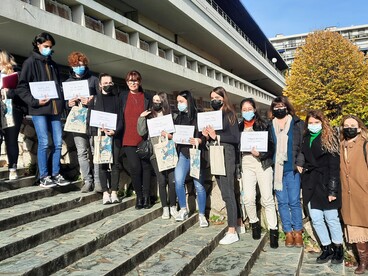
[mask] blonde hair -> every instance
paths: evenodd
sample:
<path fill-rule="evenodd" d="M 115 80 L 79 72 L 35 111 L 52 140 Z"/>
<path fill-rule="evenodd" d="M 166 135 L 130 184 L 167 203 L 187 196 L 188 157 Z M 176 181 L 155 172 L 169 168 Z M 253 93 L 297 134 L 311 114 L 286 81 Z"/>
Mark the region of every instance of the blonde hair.
<path fill-rule="evenodd" d="M 345 121 L 350 118 L 356 120 L 358 124 L 358 128 L 362 129 L 360 133 L 364 140 L 368 141 L 368 132 L 367 128 L 363 122 L 360 118 L 354 115 L 350 114 L 351 115 L 345 115 L 342 119 L 340 126 L 340 141 L 342 141 L 345 139 L 343 135 L 343 130 Z"/>
<path fill-rule="evenodd" d="M 10 74 L 14 72 L 13 66 L 15 66 L 17 65 L 15 61 L 13 56 L 6 51 L 5 50 L 1 50 L 0 55 L 0 64 L 2 67 L 2 72 L 4 72 L 6 74 Z"/>

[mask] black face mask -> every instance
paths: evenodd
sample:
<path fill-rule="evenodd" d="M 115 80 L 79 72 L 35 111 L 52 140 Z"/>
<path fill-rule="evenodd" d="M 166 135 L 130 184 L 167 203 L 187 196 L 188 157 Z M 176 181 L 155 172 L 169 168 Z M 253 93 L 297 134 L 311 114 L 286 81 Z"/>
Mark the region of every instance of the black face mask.
<path fill-rule="evenodd" d="M 105 92 L 110 93 L 113 89 L 113 85 L 107 85 L 102 87 Z"/>
<path fill-rule="evenodd" d="M 162 103 L 153 103 L 152 105 L 152 109 L 157 112 L 161 110 L 162 108 Z"/>
<path fill-rule="evenodd" d="M 272 111 L 274 117 L 278 118 L 276 119 L 281 119 L 285 117 L 287 114 L 287 109 L 285 108 L 281 109 L 277 109 Z"/>
<path fill-rule="evenodd" d="M 211 100 L 211 107 L 215 110 L 220 110 L 220 109 L 223 105 L 223 101 L 219 100 Z"/>
<path fill-rule="evenodd" d="M 346 140 L 350 139 L 355 138 L 358 134 L 357 128 L 352 128 L 348 127 L 350 128 L 343 128 L 343 135 Z"/>

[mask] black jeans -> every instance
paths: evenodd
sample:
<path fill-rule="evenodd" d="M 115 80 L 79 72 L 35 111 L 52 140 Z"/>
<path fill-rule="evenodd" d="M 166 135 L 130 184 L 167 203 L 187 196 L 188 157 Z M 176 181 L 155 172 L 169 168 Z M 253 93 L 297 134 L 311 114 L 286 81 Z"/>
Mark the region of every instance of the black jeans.
<path fill-rule="evenodd" d="M 108 190 L 107 182 L 108 183 L 109 181 L 111 188 L 110 186 L 111 191 L 118 191 L 119 188 L 120 172 L 122 168 L 120 161 L 121 161 L 122 151 L 122 147 L 117 147 L 114 143 L 112 148 L 113 152 L 113 163 L 111 164 L 100 164 L 99 167 L 99 177 L 101 185 L 102 191 L 104 192 Z M 111 167 L 111 172 L 110 169 L 110 165 Z"/>
<path fill-rule="evenodd" d="M 241 217 L 239 205 L 236 199 L 234 187 L 235 169 L 235 154 L 236 154 L 234 146 L 230 144 L 222 143 L 221 144 L 224 148 L 224 156 L 226 172 L 226 176 L 215 176 L 221 192 L 222 198 L 226 205 L 227 214 L 228 218 L 228 227 L 237 227 L 237 218 Z"/>
<path fill-rule="evenodd" d="M 162 206 L 163 207 L 172 206 L 176 206 L 176 197 L 175 184 L 174 173 L 174 169 L 167 170 L 165 171 L 159 172 L 156 158 L 152 159 L 151 158 L 151 163 L 156 175 L 157 180 L 159 187 L 159 194 Z M 166 183 L 168 184 L 169 204 L 168 206 L 167 196 Z"/>
<path fill-rule="evenodd" d="M 127 164 L 127 168 L 130 174 L 132 182 L 133 187 L 138 198 L 149 197 L 150 195 L 150 191 L 151 173 L 152 167 L 149 160 L 144 160 L 139 158 L 136 152 L 137 146 L 123 146 L 123 150 L 127 157 L 129 164 Z"/>
<path fill-rule="evenodd" d="M 13 108 L 13 117 L 15 125 L 15 126 L 8 128 L 3 129 L 4 131 L 4 135 L 7 154 L 8 160 L 8 164 L 9 169 L 12 168 L 16 169 L 17 167 L 18 158 L 19 154 L 18 137 L 23 119 L 23 112 L 17 109 L 18 108 Z"/>

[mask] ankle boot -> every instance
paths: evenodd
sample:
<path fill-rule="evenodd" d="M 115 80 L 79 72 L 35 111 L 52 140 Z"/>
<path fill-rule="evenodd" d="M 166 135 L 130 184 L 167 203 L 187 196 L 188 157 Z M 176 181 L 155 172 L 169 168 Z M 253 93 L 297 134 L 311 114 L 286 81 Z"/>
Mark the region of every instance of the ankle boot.
<path fill-rule="evenodd" d="M 278 229 L 270 229 L 270 246 L 271 248 L 275 248 L 275 249 L 279 247 L 278 241 L 279 237 L 279 234 Z"/>
<path fill-rule="evenodd" d="M 357 268 L 355 269 L 354 273 L 357 274 L 363 274 L 366 272 L 364 271 L 368 269 L 368 244 L 366 241 L 365 243 L 361 242 L 362 243 L 356 243 L 356 245 L 359 257 L 359 264 Z"/>
<path fill-rule="evenodd" d="M 294 239 L 295 247 L 303 247 L 304 245 L 302 234 L 302 230 L 298 231 L 294 231 Z"/>
<path fill-rule="evenodd" d="M 342 245 L 343 244 L 333 244 L 332 248 L 334 253 L 331 259 L 331 263 L 335 264 L 339 264 L 343 262 L 344 258 L 344 249 Z"/>
<path fill-rule="evenodd" d="M 259 221 L 255 223 L 251 223 L 252 231 L 252 238 L 255 240 L 257 240 L 261 238 L 261 227 Z"/>
<path fill-rule="evenodd" d="M 138 210 L 143 208 L 143 198 L 138 198 L 137 196 L 136 201 L 135 209 L 136 209 Z"/>
<path fill-rule="evenodd" d="M 150 197 L 144 197 L 143 200 L 143 208 L 148 209 L 152 207 L 150 199 Z"/>
<path fill-rule="evenodd" d="M 325 263 L 329 261 L 332 257 L 334 253 L 332 249 L 331 244 L 330 245 L 324 246 L 321 247 L 322 251 L 322 253 L 316 260 L 317 263 Z"/>
<path fill-rule="evenodd" d="M 285 246 L 288 247 L 294 247 L 295 245 L 294 236 L 292 232 L 286 232 L 285 235 Z"/>

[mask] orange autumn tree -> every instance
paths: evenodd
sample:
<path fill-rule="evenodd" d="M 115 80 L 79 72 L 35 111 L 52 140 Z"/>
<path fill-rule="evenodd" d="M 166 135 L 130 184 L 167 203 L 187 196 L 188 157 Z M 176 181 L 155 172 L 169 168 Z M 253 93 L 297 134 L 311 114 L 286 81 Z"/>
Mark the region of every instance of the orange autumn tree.
<path fill-rule="evenodd" d="M 339 124 L 342 116 L 346 114 L 354 114 L 362 118 L 365 123 L 368 123 L 368 66 L 362 52 L 346 38 L 336 32 L 328 31 L 317 31 L 307 36 L 305 45 L 297 49 L 292 68 L 286 78 L 286 86 L 284 90 L 284 95 L 289 97 L 295 107 L 297 114 L 304 118 L 308 109 L 316 109 L 323 110 L 325 115 L 329 118 L 331 124 L 335 126 Z"/>

